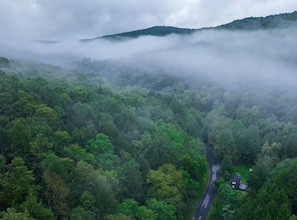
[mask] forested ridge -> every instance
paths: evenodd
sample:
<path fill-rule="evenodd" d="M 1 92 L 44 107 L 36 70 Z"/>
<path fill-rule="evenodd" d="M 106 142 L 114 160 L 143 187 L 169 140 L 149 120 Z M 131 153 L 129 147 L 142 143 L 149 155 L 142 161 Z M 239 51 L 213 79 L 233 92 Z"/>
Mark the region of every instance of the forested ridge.
<path fill-rule="evenodd" d="M 181 35 L 189 35 L 201 31 L 209 29 L 216 30 L 243 30 L 247 31 L 265 29 L 285 28 L 289 26 L 295 26 L 297 19 L 297 12 L 295 11 L 293 12 L 267 16 L 265 17 L 252 17 L 233 21 L 229 23 L 217 26 L 218 27 L 208 27 L 197 29 L 180 28 L 168 26 L 156 26 L 144 29 L 139 30 L 120 33 L 98 37 L 91 39 L 82 39 L 81 42 L 91 42 L 95 40 L 101 39 L 114 40 L 127 40 L 144 36 L 164 36 L 176 34 Z"/>
<path fill-rule="evenodd" d="M 204 190 L 208 169 L 204 148 L 204 143 L 209 145 L 220 162 L 223 174 L 225 179 L 218 183 L 218 208 L 212 219 L 296 219 L 297 209 L 296 172 L 297 158 L 297 92 L 295 88 L 274 87 L 245 83 L 228 87 L 216 84 L 204 78 L 189 79 L 178 74 L 169 74 L 169 69 L 139 69 L 113 61 L 94 61 L 87 58 L 77 62 L 75 67 L 70 69 L 44 64 L 14 60 L 1 57 L 0 90 L 1 107 L 0 112 L 0 206 L 2 219 L 170 219 L 188 219 Z M 232 167 L 238 164 L 243 164 L 252 168 L 247 177 L 249 188 L 246 192 L 232 190 L 226 182 L 233 172 Z"/>
<path fill-rule="evenodd" d="M 1 128 L 0 133 L 1 141 L 0 204 L 2 219 L 38 219 L 183 219 L 189 216 L 204 188 L 207 166 L 203 145 L 196 130 L 200 120 L 200 110 L 189 105 L 198 97 L 189 91 L 187 108 L 179 103 L 179 96 L 184 95 L 177 92 L 173 93 L 162 91 L 168 89 L 172 90 L 182 84 L 176 81 L 169 87 L 165 86 L 158 91 L 154 91 L 141 87 L 121 88 L 113 86 L 98 74 L 87 75 L 82 72 L 60 68 L 53 66 L 27 62 L 15 61 L 2 58 L 0 86 L 1 102 L 0 116 Z"/>

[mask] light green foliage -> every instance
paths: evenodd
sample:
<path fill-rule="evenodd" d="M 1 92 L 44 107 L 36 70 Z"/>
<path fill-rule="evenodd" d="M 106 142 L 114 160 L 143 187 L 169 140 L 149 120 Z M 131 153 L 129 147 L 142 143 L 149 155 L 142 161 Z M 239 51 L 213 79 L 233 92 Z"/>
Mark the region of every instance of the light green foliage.
<path fill-rule="evenodd" d="M 87 152 L 86 149 L 85 149 L 81 147 L 77 144 L 71 144 L 63 149 L 65 156 L 70 158 L 76 161 L 83 160 L 91 164 L 94 164 L 95 162 L 95 156 L 92 154 Z"/>
<path fill-rule="evenodd" d="M 169 204 L 164 201 L 153 198 L 153 199 L 148 200 L 147 203 L 148 208 L 155 212 L 157 216 L 156 220 L 174 220 L 176 219 L 175 215 L 176 209 L 172 204 Z"/>
<path fill-rule="evenodd" d="M 31 215 L 30 216 L 37 220 L 54 220 L 55 218 L 54 214 L 53 213 L 50 209 L 44 207 L 44 206 L 40 200 L 38 203 L 36 196 L 35 196 L 31 194 L 29 195 L 28 195 L 25 202 L 20 205 L 21 209 L 25 212 L 27 212 Z"/>
<path fill-rule="evenodd" d="M 21 220 L 19 219 L 26 220 L 34 220 L 34 218 L 31 218 L 29 214 L 27 212 L 23 213 L 25 212 L 17 212 L 17 210 L 13 208 L 7 208 L 6 212 L 0 213 L 1 218 L 0 219 L 3 220 Z"/>
<path fill-rule="evenodd" d="M 184 182 L 182 171 L 178 170 L 177 170 L 175 166 L 171 164 L 165 164 L 162 166 L 157 170 L 151 170 L 148 175 L 147 178 L 147 183 L 153 184 L 152 185 L 152 187 L 149 192 L 152 198 L 156 198 L 164 201 L 175 206 L 177 206 L 181 201 L 182 203 L 182 196 L 184 192 L 185 188 L 185 180 Z"/>
<path fill-rule="evenodd" d="M 106 170 L 109 170 L 114 169 L 115 164 L 118 160 L 118 156 L 114 153 L 114 146 L 110 141 L 108 136 L 102 133 L 101 133 L 97 135 L 95 140 L 89 140 L 87 145 L 86 148 L 89 152 L 93 154 L 95 158 L 97 166 L 98 166 Z"/>
<path fill-rule="evenodd" d="M 37 107 L 34 99 L 32 95 L 29 94 L 22 90 L 19 90 L 18 93 L 18 100 L 14 103 L 14 107 L 16 112 L 17 117 L 18 116 L 22 115 L 27 116 L 33 116 L 36 110 L 36 106 Z"/>
<path fill-rule="evenodd" d="M 125 199 L 122 203 L 118 204 L 117 207 L 118 212 L 122 213 L 123 214 L 128 216 L 135 217 L 138 211 L 138 204 L 139 206 L 138 202 L 133 199 Z"/>
<path fill-rule="evenodd" d="M 105 218 L 105 220 L 131 220 L 133 219 L 129 216 L 127 216 L 123 214 L 110 214 L 109 216 L 108 214 Z"/>
<path fill-rule="evenodd" d="M 83 87 L 85 86 L 80 85 L 79 86 L 75 86 L 74 88 L 74 92 L 73 93 L 75 101 L 84 102 L 86 102 L 88 99 L 88 93 L 87 88 Z"/>
<path fill-rule="evenodd" d="M 37 120 L 44 120 L 52 127 L 56 127 L 58 123 L 58 116 L 57 112 L 53 109 L 43 104 L 42 105 L 38 105 L 36 108 L 36 113 L 32 116 Z"/>
<path fill-rule="evenodd" d="M 184 145 L 184 139 L 182 134 L 181 131 L 178 130 L 176 126 L 169 124 L 161 123 L 159 127 L 160 129 L 160 133 L 165 140 L 169 142 L 171 146 L 175 149 L 175 151 L 179 152 Z"/>
<path fill-rule="evenodd" d="M 100 133 L 96 135 L 96 139 L 92 141 L 89 141 L 88 149 L 97 156 L 101 154 L 109 153 L 113 153 L 114 149 L 114 147 L 110 141 L 108 136 L 102 133 Z"/>
<path fill-rule="evenodd" d="M 197 156 L 186 154 L 182 156 L 182 165 L 183 169 L 189 173 L 194 181 L 198 181 L 200 183 L 203 181 L 205 173 L 206 173 L 207 169 L 207 162 L 205 158 L 199 155 Z"/>
<path fill-rule="evenodd" d="M 138 210 L 136 215 L 137 219 L 142 220 L 156 220 L 157 218 L 157 214 L 155 213 L 150 209 L 145 206 L 140 206 L 139 205 Z"/>
<path fill-rule="evenodd" d="M 26 167 L 22 158 L 17 157 L 12 160 L 12 162 L 6 166 L 5 172 L 0 173 L 0 189 L 1 187 L 0 196 L 0 206 L 8 207 L 14 204 L 19 204 L 23 202 L 24 198 L 34 192 L 35 188 L 33 184 L 34 178 L 33 172 Z"/>
<path fill-rule="evenodd" d="M 86 191 L 88 190 L 84 191 L 80 198 L 80 202 L 85 209 L 88 210 L 93 208 L 95 203 L 95 199 L 96 200 L 94 196 L 88 191 Z"/>

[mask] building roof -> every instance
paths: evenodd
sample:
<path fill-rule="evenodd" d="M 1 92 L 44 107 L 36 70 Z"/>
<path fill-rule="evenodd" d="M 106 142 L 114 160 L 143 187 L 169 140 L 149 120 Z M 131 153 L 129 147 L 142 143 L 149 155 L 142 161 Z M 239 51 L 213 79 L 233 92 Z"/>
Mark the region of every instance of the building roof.
<path fill-rule="evenodd" d="M 236 173 L 231 177 L 230 182 L 232 185 L 232 182 L 237 182 L 235 183 L 240 184 L 241 180 L 241 175 L 238 173 Z"/>

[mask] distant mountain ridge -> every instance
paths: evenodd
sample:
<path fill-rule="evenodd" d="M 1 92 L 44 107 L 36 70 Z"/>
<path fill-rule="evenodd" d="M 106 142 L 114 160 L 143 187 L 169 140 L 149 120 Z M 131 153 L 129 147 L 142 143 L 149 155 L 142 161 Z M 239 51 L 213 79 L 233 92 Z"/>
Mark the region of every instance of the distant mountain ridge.
<path fill-rule="evenodd" d="M 236 20 L 230 23 L 229 23 L 215 27 L 208 27 L 197 29 L 181 28 L 169 26 L 156 26 L 145 29 L 138 30 L 109 35 L 105 35 L 100 37 L 98 37 L 91 39 L 84 39 L 80 41 L 84 42 L 88 42 L 93 41 L 98 39 L 117 40 L 130 39 L 137 38 L 143 36 L 166 36 L 172 34 L 184 35 L 191 34 L 197 31 L 208 29 L 220 30 L 224 29 L 229 30 L 254 30 L 261 29 L 282 28 L 287 27 L 295 24 L 297 28 L 297 11 L 290 13 L 285 13 L 276 15 L 272 15 L 264 17 L 255 17 L 245 18 L 240 20 Z"/>
<path fill-rule="evenodd" d="M 196 31 L 197 29 L 180 28 L 176 27 L 168 26 L 156 26 L 145 29 L 128 32 L 118 34 L 114 35 L 107 35 L 100 38 L 109 38 L 113 36 L 116 37 L 130 37 L 130 38 L 142 36 L 148 36 L 146 35 L 155 36 L 165 36 L 171 34 L 190 34 Z"/>
<path fill-rule="evenodd" d="M 297 11 L 294 12 L 290 13 L 285 13 L 276 15 L 272 15 L 264 17 L 255 17 L 245 18 L 240 20 L 236 20 L 232 22 L 227 24 L 221 25 L 215 28 L 216 29 L 238 30 L 252 30 L 263 29 L 280 28 L 284 28 L 292 25 L 296 25 L 297 28 Z"/>
<path fill-rule="evenodd" d="M 138 30 L 120 33 L 118 34 L 106 35 L 101 37 L 97 37 L 93 39 L 86 39 L 82 41 L 90 41 L 98 39 L 99 39 L 120 40 L 124 38 L 137 38 L 143 36 L 161 36 L 159 37 L 166 36 L 172 34 L 178 34 L 183 35 L 190 34 L 198 30 L 198 29 L 181 28 L 169 26 L 154 26 L 149 28 Z"/>

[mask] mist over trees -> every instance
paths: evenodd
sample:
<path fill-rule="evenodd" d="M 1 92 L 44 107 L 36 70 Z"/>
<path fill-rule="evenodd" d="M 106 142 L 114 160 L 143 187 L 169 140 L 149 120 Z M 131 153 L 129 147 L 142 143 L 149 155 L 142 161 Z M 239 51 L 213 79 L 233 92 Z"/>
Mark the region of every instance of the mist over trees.
<path fill-rule="evenodd" d="M 285 24 L 285 27 L 262 30 L 245 31 L 205 30 L 189 35 L 171 35 L 161 38 L 148 36 L 116 42 L 103 40 L 94 41 L 90 43 L 74 42 L 64 44 L 59 42 L 51 45 L 34 44 L 33 52 L 27 56 L 34 58 L 37 50 L 41 60 L 59 62 L 60 66 L 2 56 L 0 61 L 0 215 L 2 219 L 189 219 L 206 186 L 208 169 L 205 153 L 205 143 L 210 147 L 221 164 L 224 179 L 219 185 L 217 198 L 220 203 L 215 219 L 296 219 L 297 212 L 296 171 L 297 145 L 297 102 L 295 28 Z M 247 177 L 248 191 L 244 193 L 232 190 L 224 181 L 229 179 L 235 165 L 244 165 L 252 168 Z M 65 56 L 65 49 L 72 52 Z M 270 23 L 260 21 L 268 27 Z M 294 21 L 294 14 L 288 19 Z M 236 21 L 229 28 L 236 26 Z M 271 17 L 273 25 L 275 17 Z"/>

